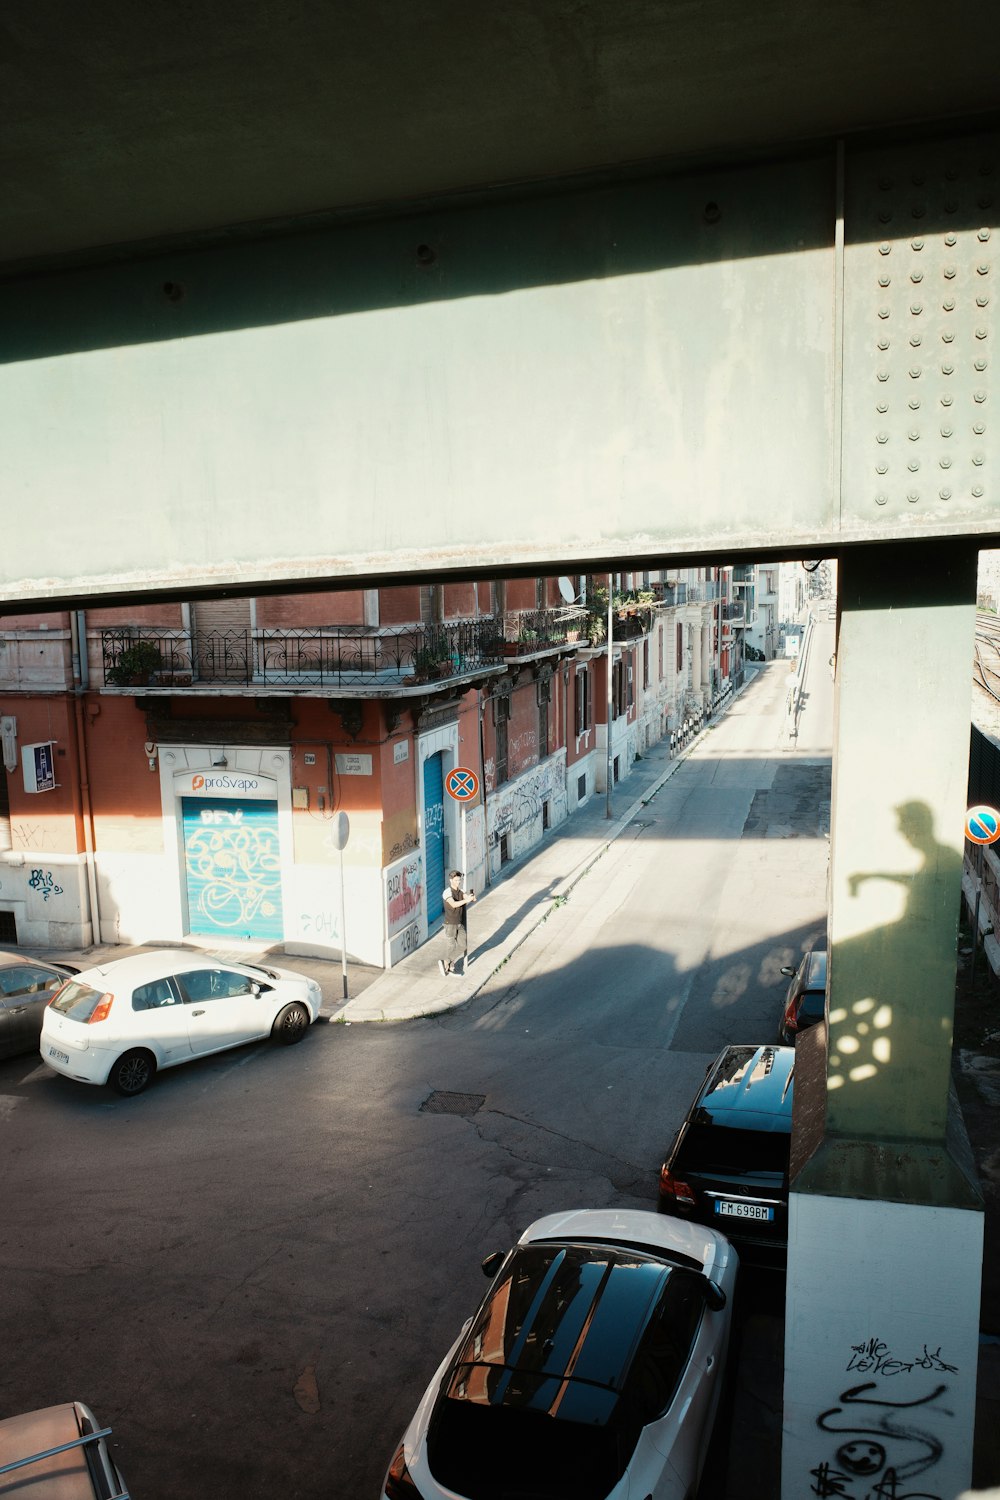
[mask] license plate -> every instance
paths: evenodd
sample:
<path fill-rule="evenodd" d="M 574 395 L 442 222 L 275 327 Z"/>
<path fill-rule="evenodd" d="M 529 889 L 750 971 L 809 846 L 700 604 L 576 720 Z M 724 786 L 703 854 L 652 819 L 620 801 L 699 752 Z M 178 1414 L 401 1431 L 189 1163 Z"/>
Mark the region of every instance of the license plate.
<path fill-rule="evenodd" d="M 49 1056 L 63 1063 L 68 1065 L 70 1060 L 68 1054 L 54 1047 L 50 1046 L 48 1050 Z"/>
<path fill-rule="evenodd" d="M 773 1221 L 774 1213 L 773 1208 L 767 1206 L 733 1201 L 716 1201 L 715 1206 L 716 1214 L 732 1217 L 762 1221 Z"/>

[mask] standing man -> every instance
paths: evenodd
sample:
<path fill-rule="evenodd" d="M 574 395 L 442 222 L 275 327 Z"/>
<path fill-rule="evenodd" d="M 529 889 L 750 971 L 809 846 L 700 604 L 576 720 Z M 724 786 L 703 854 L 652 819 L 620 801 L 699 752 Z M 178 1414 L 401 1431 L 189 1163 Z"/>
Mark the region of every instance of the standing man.
<path fill-rule="evenodd" d="M 462 871 L 452 870 L 449 876 L 449 886 L 443 891 L 445 956 L 437 961 L 442 975 L 452 975 L 455 971 L 455 965 L 460 956 L 465 957 L 468 948 L 467 925 L 467 906 L 476 900 L 474 892 L 461 889 Z"/>

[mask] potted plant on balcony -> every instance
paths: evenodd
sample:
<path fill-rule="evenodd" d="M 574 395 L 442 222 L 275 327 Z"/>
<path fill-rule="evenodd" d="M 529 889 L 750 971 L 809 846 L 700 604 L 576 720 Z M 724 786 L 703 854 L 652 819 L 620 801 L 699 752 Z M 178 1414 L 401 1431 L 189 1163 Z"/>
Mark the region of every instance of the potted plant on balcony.
<path fill-rule="evenodd" d="M 139 640 L 123 648 L 116 657 L 113 665 L 106 671 L 106 682 L 111 685 L 131 685 L 135 686 L 148 684 L 152 675 L 159 670 L 162 664 L 162 654 L 155 642 L 147 640 Z"/>
<path fill-rule="evenodd" d="M 452 675 L 453 667 L 451 656 L 443 644 L 436 643 L 422 647 L 416 651 L 413 661 L 413 674 L 417 683 Z"/>

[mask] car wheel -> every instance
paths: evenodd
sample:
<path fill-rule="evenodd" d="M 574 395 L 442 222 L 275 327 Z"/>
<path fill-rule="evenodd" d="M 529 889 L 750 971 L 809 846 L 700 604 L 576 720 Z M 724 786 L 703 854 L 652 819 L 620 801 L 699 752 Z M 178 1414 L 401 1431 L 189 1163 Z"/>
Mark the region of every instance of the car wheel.
<path fill-rule="evenodd" d="M 301 1003 L 295 1002 L 283 1008 L 276 1018 L 272 1030 L 272 1036 L 275 1041 L 284 1045 L 294 1044 L 301 1040 L 310 1022 L 309 1012 Z"/>
<path fill-rule="evenodd" d="M 143 1091 L 151 1081 L 156 1070 L 155 1061 L 151 1054 L 145 1050 L 137 1049 L 125 1053 L 114 1064 L 107 1080 L 109 1087 L 122 1096 L 131 1097 Z"/>

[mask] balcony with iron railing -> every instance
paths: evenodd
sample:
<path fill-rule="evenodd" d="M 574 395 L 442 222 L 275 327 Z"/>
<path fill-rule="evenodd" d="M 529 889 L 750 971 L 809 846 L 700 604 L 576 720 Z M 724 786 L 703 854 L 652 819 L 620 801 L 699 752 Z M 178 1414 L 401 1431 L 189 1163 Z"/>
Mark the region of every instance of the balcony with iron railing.
<path fill-rule="evenodd" d="M 579 631 L 574 622 L 559 619 L 560 611 L 533 611 L 483 619 L 425 624 L 399 628 L 363 627 L 320 627 L 304 629 L 193 630 L 147 626 L 111 626 L 100 630 L 99 653 L 104 686 L 113 689 L 170 692 L 200 692 L 251 688 L 254 692 L 292 690 L 320 692 L 350 688 L 374 691 L 401 690 L 481 674 L 511 659 L 529 658 L 566 649 Z"/>

